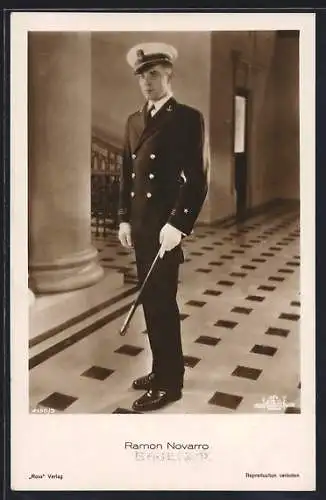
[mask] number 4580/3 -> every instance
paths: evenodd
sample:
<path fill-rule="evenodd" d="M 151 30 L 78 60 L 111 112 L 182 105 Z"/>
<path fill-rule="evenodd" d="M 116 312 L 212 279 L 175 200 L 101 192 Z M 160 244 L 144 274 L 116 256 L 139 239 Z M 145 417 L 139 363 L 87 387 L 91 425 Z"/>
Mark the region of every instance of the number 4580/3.
<path fill-rule="evenodd" d="M 55 409 L 51 408 L 46 408 L 39 407 L 37 408 L 33 408 L 31 412 L 31 413 L 44 414 L 51 414 L 55 413 Z"/>

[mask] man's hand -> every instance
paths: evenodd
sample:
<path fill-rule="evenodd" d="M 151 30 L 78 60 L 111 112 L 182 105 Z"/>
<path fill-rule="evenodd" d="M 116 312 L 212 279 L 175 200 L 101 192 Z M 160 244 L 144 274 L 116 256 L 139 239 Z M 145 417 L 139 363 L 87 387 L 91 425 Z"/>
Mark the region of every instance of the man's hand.
<path fill-rule="evenodd" d="M 160 234 L 160 245 L 161 243 L 160 255 L 161 259 L 164 255 L 165 251 L 169 251 L 176 247 L 180 242 L 182 236 L 182 232 L 170 224 L 168 223 L 161 229 Z"/>
<path fill-rule="evenodd" d="M 131 231 L 131 227 L 129 223 L 123 222 L 119 224 L 119 231 L 118 236 L 120 241 L 123 246 L 127 248 L 131 248 L 132 246 Z"/>

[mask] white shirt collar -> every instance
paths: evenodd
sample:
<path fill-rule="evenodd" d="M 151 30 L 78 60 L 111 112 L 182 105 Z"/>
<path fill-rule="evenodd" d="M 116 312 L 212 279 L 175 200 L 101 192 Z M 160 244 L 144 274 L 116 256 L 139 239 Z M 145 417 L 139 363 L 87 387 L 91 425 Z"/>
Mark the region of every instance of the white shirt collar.
<path fill-rule="evenodd" d="M 158 112 L 165 103 L 173 96 L 172 92 L 169 92 L 168 94 L 159 100 L 154 102 L 152 101 L 148 101 L 148 108 L 149 110 L 151 106 L 154 106 L 155 110 L 153 110 L 152 115 Z"/>

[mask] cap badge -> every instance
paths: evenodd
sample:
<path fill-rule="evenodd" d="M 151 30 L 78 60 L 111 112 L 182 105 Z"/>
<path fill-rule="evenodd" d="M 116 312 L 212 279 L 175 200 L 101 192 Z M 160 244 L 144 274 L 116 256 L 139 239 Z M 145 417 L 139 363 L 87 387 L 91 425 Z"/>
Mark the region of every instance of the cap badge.
<path fill-rule="evenodd" d="M 167 108 L 167 111 L 170 112 L 172 111 L 172 107 L 170 104 Z"/>
<path fill-rule="evenodd" d="M 137 59 L 140 61 L 142 61 L 144 57 L 144 51 L 140 49 L 138 51 L 137 49 L 136 56 L 137 54 Z"/>

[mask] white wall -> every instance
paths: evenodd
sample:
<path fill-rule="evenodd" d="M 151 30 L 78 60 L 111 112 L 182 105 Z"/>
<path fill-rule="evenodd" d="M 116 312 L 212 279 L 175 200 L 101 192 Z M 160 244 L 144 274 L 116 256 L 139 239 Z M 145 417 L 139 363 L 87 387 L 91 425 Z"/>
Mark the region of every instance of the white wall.
<path fill-rule="evenodd" d="M 281 38 L 277 41 L 276 50 L 276 73 L 277 77 L 276 84 L 278 99 L 276 105 L 276 140 L 278 145 L 277 152 L 277 163 L 279 171 L 278 182 L 278 196 L 283 198 L 296 199 L 300 199 L 300 180 L 299 171 L 300 167 L 299 150 L 299 91 L 298 87 L 299 77 L 299 56 L 298 39 L 290 37 L 288 38 Z"/>

